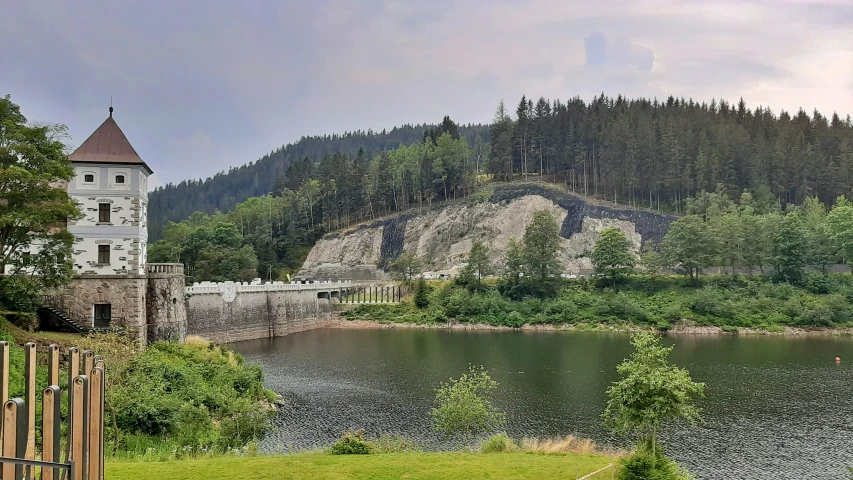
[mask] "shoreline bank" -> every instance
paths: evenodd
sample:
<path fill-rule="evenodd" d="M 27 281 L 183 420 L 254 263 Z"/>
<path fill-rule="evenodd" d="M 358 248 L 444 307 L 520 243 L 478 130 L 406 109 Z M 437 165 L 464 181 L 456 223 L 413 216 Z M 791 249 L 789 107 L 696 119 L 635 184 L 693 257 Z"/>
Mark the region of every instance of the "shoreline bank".
<path fill-rule="evenodd" d="M 396 328 L 471 331 L 487 331 L 492 330 L 534 332 L 547 332 L 568 331 L 591 332 L 626 333 L 642 331 L 660 331 L 655 329 L 636 325 L 584 324 L 580 327 L 576 324 L 526 324 L 520 328 L 490 325 L 452 322 L 428 324 L 424 323 L 386 322 L 367 320 L 349 320 L 340 316 L 335 316 L 324 328 L 355 329 L 383 329 Z M 717 326 L 692 325 L 679 323 L 663 333 L 677 335 L 739 335 L 762 336 L 789 336 L 793 337 L 814 336 L 853 336 L 853 328 L 817 329 L 807 329 L 796 327 L 786 327 L 781 331 L 769 331 L 755 328 L 739 327 L 737 332 L 728 332 Z"/>

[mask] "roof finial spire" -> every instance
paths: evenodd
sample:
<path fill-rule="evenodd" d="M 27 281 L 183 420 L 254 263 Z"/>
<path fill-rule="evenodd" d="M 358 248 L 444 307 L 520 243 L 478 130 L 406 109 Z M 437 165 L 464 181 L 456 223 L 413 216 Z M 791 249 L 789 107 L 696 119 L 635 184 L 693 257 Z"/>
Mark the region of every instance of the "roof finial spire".
<path fill-rule="evenodd" d="M 112 104 L 112 96 L 111 94 L 110 100 L 109 115 L 111 119 L 113 111 L 114 110 Z"/>

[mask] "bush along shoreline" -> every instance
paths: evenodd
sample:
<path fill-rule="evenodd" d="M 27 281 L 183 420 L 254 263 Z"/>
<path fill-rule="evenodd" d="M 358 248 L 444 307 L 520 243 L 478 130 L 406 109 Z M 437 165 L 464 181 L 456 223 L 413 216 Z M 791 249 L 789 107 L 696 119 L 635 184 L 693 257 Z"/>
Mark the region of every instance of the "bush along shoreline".
<path fill-rule="evenodd" d="M 39 385 L 47 385 L 47 371 L 42 356 L 48 344 L 57 344 L 65 348 L 72 346 L 94 351 L 104 357 L 107 365 L 105 415 L 105 451 L 107 458 L 131 460 L 165 460 L 229 454 L 247 454 L 257 449 L 256 443 L 268 429 L 270 416 L 276 409 L 277 395 L 263 387 L 263 375 L 260 367 L 246 364 L 241 356 L 226 348 L 191 336 L 185 344 L 156 343 L 143 349 L 130 337 L 119 332 L 90 334 L 85 336 L 50 332 L 28 332 L 15 327 L 0 315 L 0 339 L 10 344 L 10 395 L 23 396 L 24 353 L 21 344 L 31 341 L 37 344 L 39 357 L 37 379 Z M 60 383 L 67 382 L 67 372 L 62 370 Z M 36 424 L 41 422 L 41 408 L 38 404 Z M 63 404 L 64 416 L 68 406 Z"/>
<path fill-rule="evenodd" d="M 761 333 L 843 332 L 853 330 L 853 285 L 848 274 L 810 274 L 804 286 L 794 286 L 761 276 L 709 275 L 697 281 L 681 277 L 637 275 L 624 278 L 615 287 L 600 279 L 575 279 L 563 281 L 551 298 L 528 297 L 513 299 L 500 294 L 501 283 L 483 281 L 476 290 L 452 281 L 425 281 L 426 294 L 421 292 L 420 309 L 412 297 L 398 304 L 353 306 L 340 313 L 346 319 L 392 324 L 406 324 L 432 326 L 452 324 L 467 328 L 512 328 L 559 327 L 580 329 L 654 330 L 687 333 L 725 333 L 752 332 Z"/>

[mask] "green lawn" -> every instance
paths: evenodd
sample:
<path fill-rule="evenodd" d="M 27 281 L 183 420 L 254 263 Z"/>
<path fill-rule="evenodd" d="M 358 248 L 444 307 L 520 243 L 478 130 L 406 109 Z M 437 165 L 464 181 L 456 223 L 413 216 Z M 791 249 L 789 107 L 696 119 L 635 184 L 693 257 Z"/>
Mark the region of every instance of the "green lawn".
<path fill-rule="evenodd" d="M 472 453 L 421 453 L 417 454 L 386 454 L 338 456 L 319 454 L 299 454 L 278 456 L 232 457 L 163 462 L 107 462 L 105 478 L 143 480 L 198 480 L 202 479 L 235 480 L 325 479 L 332 480 L 384 480 L 397 479 L 418 480 L 531 479 L 541 480 L 556 479 L 565 480 L 588 474 L 608 465 L 613 459 L 599 455 L 510 453 L 479 454 Z M 591 478 L 597 480 L 611 479 L 611 473 L 610 469 Z"/>

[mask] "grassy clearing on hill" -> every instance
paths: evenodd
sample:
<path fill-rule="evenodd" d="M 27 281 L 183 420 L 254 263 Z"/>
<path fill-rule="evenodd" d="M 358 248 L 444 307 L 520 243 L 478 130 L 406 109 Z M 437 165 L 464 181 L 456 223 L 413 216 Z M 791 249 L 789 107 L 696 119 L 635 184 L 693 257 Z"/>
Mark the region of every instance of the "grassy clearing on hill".
<path fill-rule="evenodd" d="M 171 462 L 108 462 L 105 475 L 109 478 L 125 478 L 137 480 L 194 480 L 208 478 L 222 480 L 242 480 L 248 478 L 259 480 L 305 479 L 350 480 L 385 480 L 398 479 L 419 480 L 530 479 L 542 480 L 574 478 L 588 474 L 607 466 L 613 459 L 599 455 L 505 453 L 487 454 L 464 453 L 414 453 L 408 454 L 352 455 L 295 454 L 283 456 L 229 457 Z M 611 479 L 610 469 L 590 478 L 594 480 Z"/>

